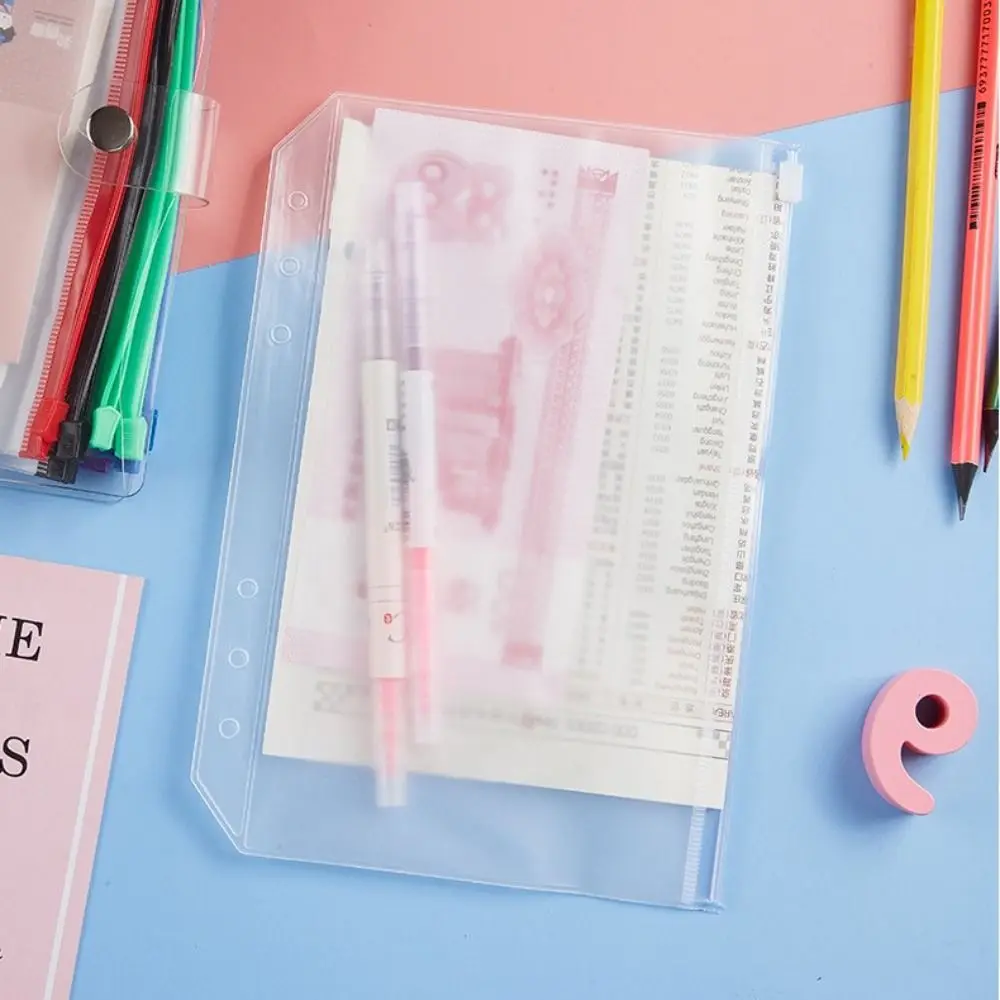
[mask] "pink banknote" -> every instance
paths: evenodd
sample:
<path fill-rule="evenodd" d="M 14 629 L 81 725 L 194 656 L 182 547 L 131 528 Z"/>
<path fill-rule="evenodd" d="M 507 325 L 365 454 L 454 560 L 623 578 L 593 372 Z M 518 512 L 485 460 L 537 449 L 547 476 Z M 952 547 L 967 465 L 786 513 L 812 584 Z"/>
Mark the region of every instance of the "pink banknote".
<path fill-rule="evenodd" d="M 420 181 L 427 200 L 427 367 L 434 373 L 438 516 L 434 552 L 437 631 L 445 674 L 456 684 L 510 685 L 517 675 L 557 674 L 569 667 L 583 601 L 582 590 L 606 413 L 618 346 L 631 292 L 634 255 L 643 215 L 649 155 L 641 149 L 511 127 L 382 109 L 365 139 L 364 190 L 354 194 L 366 206 L 352 228 L 342 229 L 334 207 L 327 299 L 348 297 L 358 285 L 351 271 L 351 250 L 387 232 L 390 194 L 399 181 Z M 335 321 L 326 313 L 317 354 L 283 608 L 278 661 L 337 669 L 364 669 L 363 467 L 358 374 L 361 357 L 356 317 L 344 307 Z M 325 431 L 311 433 L 315 412 Z"/>

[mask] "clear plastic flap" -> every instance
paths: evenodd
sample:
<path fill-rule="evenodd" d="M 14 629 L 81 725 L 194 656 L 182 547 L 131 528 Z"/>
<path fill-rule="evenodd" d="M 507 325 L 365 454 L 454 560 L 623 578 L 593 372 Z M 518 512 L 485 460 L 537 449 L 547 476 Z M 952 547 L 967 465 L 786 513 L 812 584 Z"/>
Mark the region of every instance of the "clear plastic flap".
<path fill-rule="evenodd" d="M 686 906 L 713 906 L 739 666 L 759 514 L 760 480 L 790 218 L 789 191 L 799 194 L 796 152 L 770 143 L 337 97 L 331 99 L 275 151 L 193 778 L 235 845 L 249 853 Z"/>
<path fill-rule="evenodd" d="M 119 100 L 110 103 L 103 88 L 87 87 L 76 94 L 59 119 L 58 140 L 63 160 L 75 174 L 86 178 L 97 177 L 102 185 L 134 187 L 176 194 L 191 199 L 192 208 L 207 204 L 209 171 L 218 124 L 219 105 L 214 100 L 202 94 L 189 91 L 170 91 L 166 88 L 149 88 L 144 96 L 143 114 L 156 117 L 156 127 L 144 130 L 141 119 L 136 122 L 129 110 L 133 105 L 135 86 L 125 83 Z M 142 181 L 131 164 L 147 156 L 159 161 Z"/>

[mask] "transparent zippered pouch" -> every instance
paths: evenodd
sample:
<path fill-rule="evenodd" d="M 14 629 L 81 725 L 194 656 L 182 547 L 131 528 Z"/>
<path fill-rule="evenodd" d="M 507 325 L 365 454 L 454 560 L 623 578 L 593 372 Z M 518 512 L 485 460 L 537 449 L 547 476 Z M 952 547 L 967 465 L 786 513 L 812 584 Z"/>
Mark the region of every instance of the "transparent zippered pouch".
<path fill-rule="evenodd" d="M 802 190 L 797 150 L 774 143 L 335 95 L 275 149 L 192 777 L 232 844 L 245 854 L 695 908 L 718 907 L 730 751 L 760 520 L 762 481 L 792 209 Z"/>
<path fill-rule="evenodd" d="M 215 0 L 85 0 L 68 15 L 11 5 L 11 36 L 4 46 L 21 53 L 16 60 L 0 66 L 0 117 L 13 157 L 0 156 L 0 184 L 9 192 L 13 219 L 0 239 L 9 267 L 0 294 L 0 484 L 93 499 L 114 500 L 134 494 L 141 486 L 156 423 L 155 386 L 170 289 L 187 207 L 205 204 L 218 108 L 200 92 Z M 94 410 L 115 417 L 112 433 L 93 433 Z"/>

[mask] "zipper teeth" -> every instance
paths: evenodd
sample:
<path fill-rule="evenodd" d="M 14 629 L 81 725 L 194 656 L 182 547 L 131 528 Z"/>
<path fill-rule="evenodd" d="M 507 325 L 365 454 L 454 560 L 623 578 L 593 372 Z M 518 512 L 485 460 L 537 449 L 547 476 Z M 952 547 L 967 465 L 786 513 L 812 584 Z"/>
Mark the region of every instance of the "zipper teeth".
<path fill-rule="evenodd" d="M 67 310 L 72 281 L 82 256 L 83 246 L 101 189 L 107 154 L 99 153 L 98 160 L 91 172 L 83 204 L 78 217 L 69 253 L 56 314 L 46 349 L 34 398 L 28 416 L 22 440 L 21 451 L 27 449 L 33 425 L 46 390 L 59 337 L 59 333 Z M 117 51 L 108 91 L 108 104 L 119 104 L 128 65 L 132 32 L 139 0 L 128 0 L 123 18 Z"/>

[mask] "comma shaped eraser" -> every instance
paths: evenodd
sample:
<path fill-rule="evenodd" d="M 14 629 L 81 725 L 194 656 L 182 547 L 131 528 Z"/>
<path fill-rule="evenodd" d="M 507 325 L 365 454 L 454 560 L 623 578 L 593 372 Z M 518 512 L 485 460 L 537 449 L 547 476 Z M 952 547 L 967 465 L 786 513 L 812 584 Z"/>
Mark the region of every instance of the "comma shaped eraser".
<path fill-rule="evenodd" d="M 862 736 L 862 754 L 866 771 L 876 790 L 892 805 L 911 814 L 926 815 L 934 808 L 934 797 L 909 775 L 902 762 L 903 747 L 920 754 L 937 755 L 951 753 L 963 747 L 973 735 L 978 719 L 977 701 L 972 691 L 959 677 L 944 670 L 924 668 L 906 671 L 887 682 L 879 692 L 867 713 Z"/>

